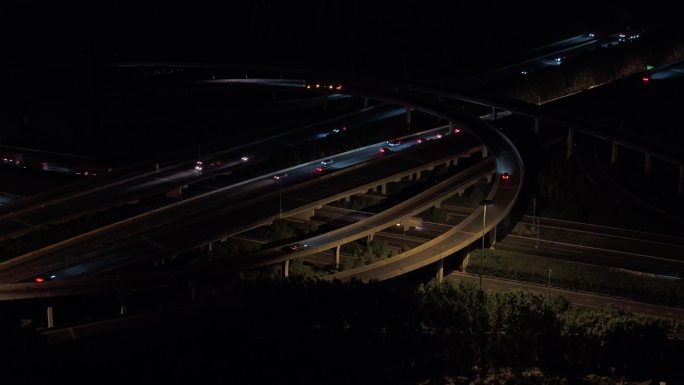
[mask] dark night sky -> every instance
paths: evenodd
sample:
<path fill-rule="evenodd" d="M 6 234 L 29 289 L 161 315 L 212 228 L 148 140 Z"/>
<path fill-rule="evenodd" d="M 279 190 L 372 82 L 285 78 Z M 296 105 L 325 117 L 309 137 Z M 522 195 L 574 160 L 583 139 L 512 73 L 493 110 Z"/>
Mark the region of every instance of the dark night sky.
<path fill-rule="evenodd" d="M 15 68 L 59 62 L 64 65 L 83 63 L 89 51 L 95 60 L 210 60 L 237 64 L 286 65 L 336 69 L 349 69 L 353 56 L 356 66 L 379 72 L 401 68 L 406 57 L 409 67 L 419 67 L 429 61 L 437 69 L 479 67 L 499 64 L 516 52 L 575 34 L 597 29 L 616 30 L 630 24 L 636 26 L 669 25 L 674 13 L 666 4 L 658 6 L 635 1 L 577 1 L 437 0 L 400 0 L 392 2 L 374 2 L 362 0 L 277 1 L 269 0 L 208 2 L 138 1 L 99 1 L 73 2 L 17 0 L 0 4 L 4 67 Z"/>

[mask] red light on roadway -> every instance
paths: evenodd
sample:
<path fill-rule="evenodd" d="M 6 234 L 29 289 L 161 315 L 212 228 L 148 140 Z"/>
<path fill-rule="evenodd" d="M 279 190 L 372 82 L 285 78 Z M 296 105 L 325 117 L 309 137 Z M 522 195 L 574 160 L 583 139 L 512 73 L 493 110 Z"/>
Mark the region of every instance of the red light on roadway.
<path fill-rule="evenodd" d="M 501 177 L 502 180 L 509 180 L 511 175 L 506 172 L 502 174 Z"/>
<path fill-rule="evenodd" d="M 459 128 L 454 128 L 454 133 L 460 133 L 461 131 L 461 129 Z"/>
<path fill-rule="evenodd" d="M 335 90 L 341 90 L 342 88 L 342 86 L 341 85 L 337 85 L 335 88 L 337 89 Z"/>
<path fill-rule="evenodd" d="M 35 282 L 41 283 L 39 282 L 44 282 L 44 278 L 40 277 L 36 277 L 38 278 L 35 278 Z"/>
<path fill-rule="evenodd" d="M 650 78 L 648 77 L 642 77 L 642 82 L 644 83 L 648 83 L 650 80 Z"/>

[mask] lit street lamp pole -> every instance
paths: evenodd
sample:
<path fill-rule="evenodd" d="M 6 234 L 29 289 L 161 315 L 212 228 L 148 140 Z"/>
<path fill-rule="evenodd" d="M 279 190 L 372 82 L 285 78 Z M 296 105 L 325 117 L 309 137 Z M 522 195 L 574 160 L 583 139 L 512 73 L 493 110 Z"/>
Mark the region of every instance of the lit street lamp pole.
<path fill-rule="evenodd" d="M 480 201 L 478 205 L 483 206 L 483 217 L 482 240 L 482 247 L 480 260 L 479 273 L 479 286 L 482 287 L 482 275 L 483 259 L 485 247 L 485 238 L 486 218 L 487 206 L 493 203 L 491 200 L 483 199 L 485 200 Z"/>
<path fill-rule="evenodd" d="M 280 187 L 280 182 L 278 182 L 279 184 L 279 218 L 283 219 L 282 218 L 282 190 Z"/>
<path fill-rule="evenodd" d="M 533 195 L 533 224 L 534 226 L 536 222 L 536 240 L 535 249 L 538 249 L 539 245 L 539 221 L 536 216 L 536 197 L 537 196 Z"/>

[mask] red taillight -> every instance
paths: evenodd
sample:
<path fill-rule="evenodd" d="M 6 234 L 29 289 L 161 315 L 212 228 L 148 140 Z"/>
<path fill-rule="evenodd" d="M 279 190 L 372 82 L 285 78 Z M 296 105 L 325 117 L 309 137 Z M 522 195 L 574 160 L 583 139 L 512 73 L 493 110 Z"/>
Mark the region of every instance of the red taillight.
<path fill-rule="evenodd" d="M 335 88 L 337 89 L 335 90 L 341 90 L 342 88 L 342 86 L 341 85 L 337 85 Z"/>
<path fill-rule="evenodd" d="M 44 282 L 44 278 L 40 277 L 36 277 L 38 278 L 35 278 L 35 282 L 41 283 L 39 282 Z"/>
<path fill-rule="evenodd" d="M 642 77 L 642 82 L 644 83 L 648 83 L 650 82 L 650 78 L 648 77 Z"/>
<path fill-rule="evenodd" d="M 508 180 L 510 179 L 510 175 L 507 173 L 503 173 L 505 174 L 502 174 L 501 178 L 504 180 Z"/>
<path fill-rule="evenodd" d="M 454 133 L 460 133 L 461 131 L 461 129 L 459 128 L 455 128 L 454 131 Z"/>

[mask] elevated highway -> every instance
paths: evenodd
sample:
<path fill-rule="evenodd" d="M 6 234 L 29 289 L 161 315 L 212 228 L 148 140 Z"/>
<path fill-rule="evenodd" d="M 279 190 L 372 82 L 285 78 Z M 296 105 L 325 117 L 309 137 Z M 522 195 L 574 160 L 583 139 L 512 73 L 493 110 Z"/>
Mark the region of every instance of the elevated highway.
<path fill-rule="evenodd" d="M 248 181 L 164 207 L 35 251 L 0 264 L 0 282 L 21 282 L 41 276 L 65 279 L 108 271 L 126 264 L 170 257 L 212 242 L 271 222 L 278 218 L 291 216 L 310 217 L 315 209 L 326 203 L 377 188 L 406 177 L 415 177 L 423 170 L 429 170 L 440 164 L 453 163 L 460 158 L 484 152 L 483 147 L 465 136 L 454 136 L 386 156 L 378 152 L 380 144 L 342 155 L 335 163 L 346 168 L 312 180 L 316 163 L 303 164 L 290 170 L 282 187 L 269 175 Z"/>
<path fill-rule="evenodd" d="M 202 159 L 206 164 L 216 161 L 216 165 L 199 174 L 194 169 L 197 158 L 196 148 L 190 151 L 182 151 L 129 166 L 114 171 L 20 200 L 10 205 L 0 207 L 0 241 L 22 235 L 48 224 L 59 223 L 88 214 L 181 188 L 189 184 L 208 179 L 218 175 L 229 174 L 245 167 L 251 167 L 267 158 L 269 153 L 278 150 L 283 142 L 298 143 L 315 139 L 323 132 L 328 132 L 333 128 L 343 125 L 354 127 L 378 120 L 382 120 L 402 114 L 402 109 L 396 106 L 382 105 L 362 109 L 353 113 L 348 113 L 313 124 L 308 124 L 248 143 L 238 145 L 227 143 L 228 149 L 205 155 Z M 246 155 L 250 158 L 246 163 L 241 158 Z"/>

